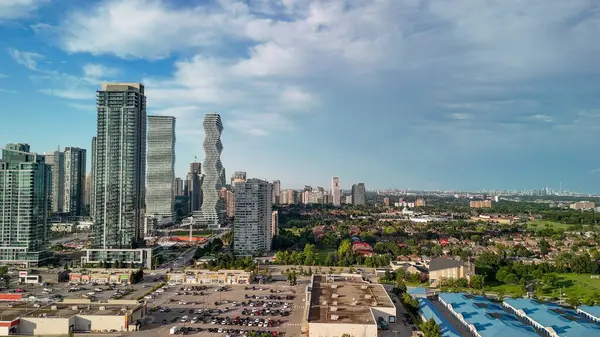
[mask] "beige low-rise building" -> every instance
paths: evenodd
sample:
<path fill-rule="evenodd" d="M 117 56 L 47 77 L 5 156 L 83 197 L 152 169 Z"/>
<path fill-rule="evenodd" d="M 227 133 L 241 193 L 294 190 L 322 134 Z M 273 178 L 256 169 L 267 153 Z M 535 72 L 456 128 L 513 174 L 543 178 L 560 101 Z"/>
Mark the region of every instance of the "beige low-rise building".
<path fill-rule="evenodd" d="M 140 329 L 142 319 L 147 315 L 147 308 L 145 303 L 139 303 L 133 300 L 126 300 L 110 301 L 106 303 L 100 303 L 77 299 L 70 299 L 63 302 L 44 305 L 23 302 L 0 305 L 1 318 L 0 325 L 0 336 L 19 335 L 67 335 L 71 332 L 76 333 L 112 332 L 133 331 Z"/>
<path fill-rule="evenodd" d="M 396 308 L 383 286 L 379 284 L 370 284 L 353 274 L 342 274 L 340 275 L 314 275 L 311 280 L 311 284 L 307 287 L 306 300 L 310 305 L 307 311 L 308 331 L 308 337 L 340 337 L 346 334 L 355 337 L 368 337 L 377 336 L 378 322 L 394 323 L 396 319 Z"/>
<path fill-rule="evenodd" d="M 184 273 L 172 273 L 168 274 L 168 279 L 170 283 L 181 284 L 189 284 L 191 285 L 206 284 L 235 285 L 236 284 L 250 284 L 254 279 L 254 274 L 251 272 L 247 272 L 243 270 L 223 270 L 213 271 L 206 269 L 199 269 L 195 270 L 188 270 Z"/>
<path fill-rule="evenodd" d="M 443 279 L 459 279 L 464 278 L 470 281 L 470 277 L 475 274 L 475 265 L 467 261 L 467 263 L 449 258 L 439 257 L 432 260 L 429 265 L 429 281 L 432 286 L 437 286 L 435 284 Z"/>

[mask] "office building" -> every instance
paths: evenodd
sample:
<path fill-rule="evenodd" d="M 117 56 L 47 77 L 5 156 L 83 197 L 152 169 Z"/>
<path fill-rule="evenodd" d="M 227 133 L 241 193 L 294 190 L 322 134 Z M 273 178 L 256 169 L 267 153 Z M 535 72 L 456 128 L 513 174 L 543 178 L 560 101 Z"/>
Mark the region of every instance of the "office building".
<path fill-rule="evenodd" d="M 389 206 L 390 206 L 390 198 L 388 197 L 384 197 L 383 202 L 386 207 Z"/>
<path fill-rule="evenodd" d="M 415 203 L 415 207 L 422 207 L 426 206 L 425 200 L 421 198 L 417 198 L 419 199 L 416 199 Z"/>
<path fill-rule="evenodd" d="M 595 206 L 594 202 L 588 201 L 579 201 L 569 205 L 569 208 L 575 210 L 590 210 L 595 208 Z"/>
<path fill-rule="evenodd" d="M 341 204 L 341 192 L 339 180 L 339 177 L 332 177 L 331 188 L 331 192 L 332 200 L 333 205 L 338 206 Z"/>
<path fill-rule="evenodd" d="M 136 249 L 143 239 L 141 229 L 144 220 L 146 164 L 146 99 L 143 85 L 139 83 L 103 83 L 100 91 L 97 92 L 97 107 L 98 111 L 96 143 L 94 165 L 95 211 L 93 231 L 93 249 L 88 251 L 87 261 L 114 260 L 119 256 L 118 251 Z"/>
<path fill-rule="evenodd" d="M 190 213 L 200 211 L 202 204 L 202 192 L 201 187 L 202 183 L 201 168 L 201 163 L 197 162 L 192 162 L 188 173 L 186 177 L 184 188 L 184 195 L 188 197 L 189 206 L 188 207 Z"/>
<path fill-rule="evenodd" d="M 266 181 L 257 179 L 249 179 L 244 182 L 239 182 L 235 184 L 235 200 L 234 237 L 234 250 L 236 254 L 249 255 L 256 255 L 270 251 L 272 239 L 271 231 L 272 207 L 272 187 L 270 183 Z"/>
<path fill-rule="evenodd" d="M 242 182 L 246 181 L 246 172 L 241 171 L 237 171 L 232 175 L 231 180 L 231 184 L 233 185 L 237 182 Z"/>
<path fill-rule="evenodd" d="M 51 207 L 52 212 L 57 213 L 63 212 L 64 196 L 64 179 L 65 175 L 64 168 L 64 153 L 59 150 L 49 153 L 44 153 L 45 159 L 45 163 L 51 167 L 51 175 L 50 179 L 51 183 L 50 191 Z"/>
<path fill-rule="evenodd" d="M 92 145 L 91 150 L 92 148 L 91 159 L 91 168 L 90 173 L 91 177 L 90 188 L 88 192 L 90 199 L 89 214 L 93 222 L 95 218 L 95 210 L 96 206 L 95 193 L 96 193 L 95 188 L 95 163 L 97 155 L 96 150 L 96 142 L 97 138 L 93 136 L 92 141 Z"/>
<path fill-rule="evenodd" d="M 175 178 L 173 192 L 174 196 L 180 196 L 185 194 L 183 194 L 184 190 L 184 186 L 183 181 L 181 178 Z"/>
<path fill-rule="evenodd" d="M 85 208 L 85 187 L 86 165 L 86 150 L 74 147 L 66 147 L 64 151 L 64 193 L 63 212 L 71 215 L 80 216 L 84 214 Z"/>
<path fill-rule="evenodd" d="M 0 162 L 0 218 L 0 263 L 15 265 L 26 268 L 40 266 L 51 256 L 47 248 L 50 229 L 49 221 L 50 201 L 50 179 L 51 169 L 46 165 L 44 156 L 31 153 L 29 144 L 8 144 L 2 151 L 2 158 Z"/>
<path fill-rule="evenodd" d="M 234 191 L 230 190 L 227 190 L 226 195 L 227 215 L 230 218 L 235 216 L 235 195 Z"/>
<path fill-rule="evenodd" d="M 174 191 L 173 186 L 175 179 L 175 173 L 174 169 L 175 161 L 175 117 L 167 116 L 148 116 L 147 163 L 146 208 L 146 215 L 156 217 L 160 222 L 164 219 L 172 222 L 174 215 Z"/>
<path fill-rule="evenodd" d="M 279 215 L 277 210 L 273 211 L 272 210 L 271 225 L 271 237 L 273 237 L 277 236 L 279 232 L 278 229 L 279 219 Z"/>
<path fill-rule="evenodd" d="M 365 205 L 366 203 L 366 193 L 365 184 L 363 183 L 359 183 L 357 184 L 353 184 L 351 194 L 352 192 L 352 204 L 355 205 Z"/>
<path fill-rule="evenodd" d="M 273 190 L 272 196 L 272 200 L 273 204 L 280 204 L 281 184 L 279 180 L 274 180 L 272 184 Z"/>
<path fill-rule="evenodd" d="M 470 203 L 470 207 L 473 208 L 491 208 L 492 206 L 492 201 L 490 200 L 471 200 Z"/>
<path fill-rule="evenodd" d="M 218 226 L 224 222 L 226 215 L 226 206 L 219 194 L 222 186 L 226 185 L 223 166 L 220 158 L 223 148 L 221 141 L 221 134 L 223 130 L 223 125 L 219 114 L 214 113 L 210 114 L 206 114 L 203 124 L 205 133 L 205 139 L 203 145 L 205 153 L 205 158 L 203 164 L 205 172 L 202 183 L 202 195 L 201 220 L 210 226 Z"/>

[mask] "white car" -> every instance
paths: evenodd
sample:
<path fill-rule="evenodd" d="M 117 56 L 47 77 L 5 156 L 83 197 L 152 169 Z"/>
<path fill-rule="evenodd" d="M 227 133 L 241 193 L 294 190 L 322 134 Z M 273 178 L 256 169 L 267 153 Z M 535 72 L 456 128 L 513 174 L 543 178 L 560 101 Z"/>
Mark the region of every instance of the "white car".
<path fill-rule="evenodd" d="M 191 321 L 191 324 L 195 324 L 198 320 L 198 317 L 193 317 Z"/>
<path fill-rule="evenodd" d="M 183 316 L 180 321 L 183 323 L 187 322 L 187 321 L 189 317 L 187 316 Z"/>

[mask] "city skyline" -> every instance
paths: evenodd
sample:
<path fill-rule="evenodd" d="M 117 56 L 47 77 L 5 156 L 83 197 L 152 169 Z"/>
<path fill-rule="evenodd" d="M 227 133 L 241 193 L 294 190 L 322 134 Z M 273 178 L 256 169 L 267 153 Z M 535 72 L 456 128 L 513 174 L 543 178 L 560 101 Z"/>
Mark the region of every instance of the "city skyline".
<path fill-rule="evenodd" d="M 418 5 L 410 1 L 366 2 L 347 7 L 343 0 L 329 6 L 317 1 L 296 2 L 289 9 L 268 0 L 262 6 L 244 1 L 230 7 L 216 2 L 197 7 L 185 1 L 169 2 L 98 0 L 90 2 L 42 1 L 36 6 L 0 5 L 0 65 L 0 98 L 5 109 L 14 113 L 3 115 L 1 143 L 26 142 L 39 153 L 54 151 L 60 145 L 87 149 L 89 155 L 95 117 L 94 96 L 99 82 L 118 80 L 139 81 L 147 85 L 148 113 L 177 117 L 176 176 L 183 178 L 193 157 L 203 160 L 201 120 L 206 112 L 219 111 L 229 132 L 222 138 L 228 149 L 221 160 L 229 172 L 241 170 L 261 179 L 282 181 L 282 188 L 300 188 L 305 184 L 329 186 L 331 175 L 340 176 L 344 189 L 361 180 L 371 189 L 403 188 L 435 190 L 530 189 L 561 184 L 571 190 L 600 193 L 600 158 L 591 154 L 600 151 L 595 125 L 600 121 L 600 53 L 593 42 L 599 30 L 594 24 L 600 15 L 589 2 L 548 0 L 541 6 L 515 6 L 512 2 L 484 3 L 432 1 Z M 133 27 L 123 27 L 118 13 L 133 13 L 161 20 L 132 23 Z M 233 23 L 224 30 L 214 19 Z"/>

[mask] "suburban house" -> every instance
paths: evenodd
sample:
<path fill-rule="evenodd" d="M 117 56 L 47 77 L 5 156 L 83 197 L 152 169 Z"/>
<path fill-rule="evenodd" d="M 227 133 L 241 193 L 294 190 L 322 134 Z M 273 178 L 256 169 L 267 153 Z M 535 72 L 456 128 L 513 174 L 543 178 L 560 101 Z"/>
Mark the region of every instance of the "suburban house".
<path fill-rule="evenodd" d="M 435 286 L 437 281 L 441 280 L 442 278 L 453 279 L 457 279 L 464 278 L 470 281 L 470 277 L 475 274 L 475 265 L 467 261 L 467 263 L 449 258 L 439 257 L 432 260 L 429 265 L 429 281 L 432 286 Z"/>

